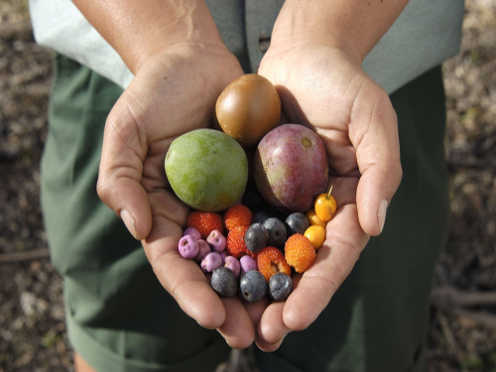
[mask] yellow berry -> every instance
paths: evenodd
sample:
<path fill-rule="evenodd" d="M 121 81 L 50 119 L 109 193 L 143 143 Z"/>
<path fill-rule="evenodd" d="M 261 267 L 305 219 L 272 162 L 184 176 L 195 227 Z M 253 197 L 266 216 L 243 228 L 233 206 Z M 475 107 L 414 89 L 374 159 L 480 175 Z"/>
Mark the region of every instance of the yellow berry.
<path fill-rule="evenodd" d="M 322 221 L 316 214 L 314 210 L 309 210 L 306 214 L 308 219 L 310 223 L 310 225 L 319 225 L 325 227 L 325 222 Z"/>
<path fill-rule="evenodd" d="M 323 222 L 327 222 L 331 220 L 336 212 L 337 206 L 336 202 L 333 196 L 328 194 L 323 193 L 318 196 L 316 200 L 314 205 L 314 209 L 316 214 Z"/>
<path fill-rule="evenodd" d="M 304 235 L 312 244 L 316 249 L 320 248 L 325 240 L 326 232 L 324 227 L 320 225 L 311 225 L 305 230 Z"/>

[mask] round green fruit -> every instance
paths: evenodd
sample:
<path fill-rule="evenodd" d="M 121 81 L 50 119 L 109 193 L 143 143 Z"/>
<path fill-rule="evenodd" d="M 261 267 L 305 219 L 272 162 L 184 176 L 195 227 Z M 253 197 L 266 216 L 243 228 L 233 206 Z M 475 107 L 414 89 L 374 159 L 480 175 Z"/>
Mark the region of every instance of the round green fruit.
<path fill-rule="evenodd" d="M 220 131 L 211 129 L 196 129 L 178 137 L 172 142 L 166 155 L 164 164 L 167 178 L 175 194 L 186 204 L 197 210 L 213 212 L 224 210 L 239 202 L 245 190 L 248 177 L 248 163 L 246 154 L 238 142 L 228 135 Z"/>

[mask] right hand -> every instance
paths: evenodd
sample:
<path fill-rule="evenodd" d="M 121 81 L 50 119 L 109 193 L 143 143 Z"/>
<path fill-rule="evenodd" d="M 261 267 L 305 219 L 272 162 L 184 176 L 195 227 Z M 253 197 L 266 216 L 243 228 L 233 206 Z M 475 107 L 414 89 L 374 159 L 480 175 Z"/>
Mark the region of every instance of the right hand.
<path fill-rule="evenodd" d="M 121 216 L 131 234 L 142 242 L 147 257 L 155 274 L 162 285 L 175 299 L 183 311 L 205 328 L 218 329 L 231 347 L 246 347 L 254 341 L 253 317 L 238 299 L 221 299 L 213 290 L 204 274 L 195 262 L 181 258 L 177 250 L 177 244 L 187 217 L 188 208 L 174 196 L 166 179 L 164 169 L 164 157 L 172 140 L 182 134 L 197 128 L 209 126 L 217 97 L 225 86 L 243 73 L 237 60 L 221 43 L 205 44 L 180 43 L 172 46 L 146 59 L 137 70 L 135 78 L 116 103 L 106 121 L 97 188 L 101 200 Z"/>

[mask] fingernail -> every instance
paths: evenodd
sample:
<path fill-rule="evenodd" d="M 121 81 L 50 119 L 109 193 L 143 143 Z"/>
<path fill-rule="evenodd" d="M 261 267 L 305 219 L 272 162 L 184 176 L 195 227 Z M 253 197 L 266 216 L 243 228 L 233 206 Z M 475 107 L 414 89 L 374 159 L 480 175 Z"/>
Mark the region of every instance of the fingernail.
<path fill-rule="evenodd" d="M 120 216 L 124 223 L 127 228 L 132 235 L 136 238 L 135 223 L 135 221 L 131 214 L 126 210 L 124 209 L 120 211 Z"/>
<path fill-rule="evenodd" d="M 382 200 L 379 206 L 378 213 L 378 220 L 380 228 L 380 231 L 381 233 L 384 227 L 386 216 L 387 211 L 388 203 L 386 200 Z"/>

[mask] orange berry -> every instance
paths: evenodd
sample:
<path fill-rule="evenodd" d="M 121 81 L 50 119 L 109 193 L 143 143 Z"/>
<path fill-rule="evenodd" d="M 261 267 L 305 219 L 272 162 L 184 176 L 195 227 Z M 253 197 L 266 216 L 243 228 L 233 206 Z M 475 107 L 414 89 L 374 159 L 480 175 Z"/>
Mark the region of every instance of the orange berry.
<path fill-rule="evenodd" d="M 252 214 L 251 210 L 243 204 L 238 204 L 231 207 L 225 212 L 224 217 L 224 222 L 227 229 L 230 230 L 235 228 L 239 226 L 248 226 L 251 224 Z"/>
<path fill-rule="evenodd" d="M 203 239 L 204 239 L 209 235 L 212 230 L 217 230 L 222 233 L 224 229 L 223 225 L 222 218 L 219 214 L 210 212 L 193 211 L 189 215 L 187 221 L 187 226 L 196 228 L 200 233 Z"/>
<path fill-rule="evenodd" d="M 313 263 L 315 261 L 316 255 L 315 249 L 312 243 L 303 234 L 295 233 L 288 238 L 285 245 L 285 257 L 288 264 L 294 268 L 296 272 L 301 273 L 307 270 Z"/>
<path fill-rule="evenodd" d="M 315 202 L 314 207 L 315 212 L 318 217 L 325 223 L 331 220 L 336 212 L 337 206 L 336 201 L 333 196 L 328 193 L 323 193 L 318 196 Z"/>
<path fill-rule="evenodd" d="M 257 262 L 258 272 L 259 270 L 268 282 L 271 276 L 279 272 L 291 275 L 291 269 L 281 251 L 275 247 L 268 246 L 259 252 L 257 256 Z"/>
<path fill-rule="evenodd" d="M 306 214 L 309 221 L 311 225 L 320 225 L 324 227 L 325 227 L 325 222 L 322 221 L 317 215 L 314 210 L 309 210 Z"/>
<path fill-rule="evenodd" d="M 324 227 L 320 225 L 311 225 L 305 230 L 304 235 L 313 245 L 316 249 L 320 248 L 325 240 L 326 232 Z"/>
<path fill-rule="evenodd" d="M 249 226 L 240 226 L 229 231 L 226 240 L 226 248 L 230 255 L 235 256 L 233 257 L 239 258 L 244 255 L 249 254 L 249 252 L 244 241 L 244 237 L 245 233 Z"/>

